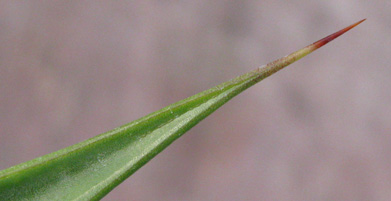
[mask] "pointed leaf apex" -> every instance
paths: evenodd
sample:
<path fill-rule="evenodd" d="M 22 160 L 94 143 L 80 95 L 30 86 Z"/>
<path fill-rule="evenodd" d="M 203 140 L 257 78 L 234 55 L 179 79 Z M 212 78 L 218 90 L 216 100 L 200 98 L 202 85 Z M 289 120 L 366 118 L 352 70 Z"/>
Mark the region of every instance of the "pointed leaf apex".
<path fill-rule="evenodd" d="M 343 34 L 356 26 L 366 20 L 367 19 L 363 19 L 347 27 L 324 38 L 317 41 L 311 45 L 310 46 L 314 48 L 310 48 L 314 50 L 315 50 L 321 47 L 329 42 L 342 35 Z"/>
<path fill-rule="evenodd" d="M 256 69 L 256 70 L 260 75 L 261 73 L 260 79 L 262 79 L 278 71 L 288 65 L 298 60 L 312 52 L 323 46 L 336 38 L 340 36 L 354 27 L 366 20 L 367 19 L 363 19 L 341 30 L 336 32 L 305 47 L 284 57 L 267 64 Z"/>

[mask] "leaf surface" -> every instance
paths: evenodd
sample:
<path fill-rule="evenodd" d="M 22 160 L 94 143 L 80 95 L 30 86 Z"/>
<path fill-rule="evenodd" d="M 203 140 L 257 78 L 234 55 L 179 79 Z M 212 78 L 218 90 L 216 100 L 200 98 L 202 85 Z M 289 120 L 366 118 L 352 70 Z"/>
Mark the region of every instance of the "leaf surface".
<path fill-rule="evenodd" d="M 0 172 L 0 200 L 63 200 L 98 200 L 104 196 L 174 141 L 199 122 L 228 101 L 246 89 L 288 65 L 296 61 L 346 32 L 363 21 L 361 20 L 298 51 L 215 87 L 168 106 L 162 109 L 130 123 L 77 144 L 4 170 Z"/>

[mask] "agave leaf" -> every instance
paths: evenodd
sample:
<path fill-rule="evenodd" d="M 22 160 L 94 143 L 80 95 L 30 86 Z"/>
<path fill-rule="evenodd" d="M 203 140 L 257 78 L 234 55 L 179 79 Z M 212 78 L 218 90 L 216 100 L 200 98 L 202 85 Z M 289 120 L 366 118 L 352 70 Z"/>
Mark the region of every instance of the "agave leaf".
<path fill-rule="evenodd" d="M 361 20 L 300 50 L 236 78 L 205 91 L 173 104 L 130 123 L 77 144 L 50 154 L 29 161 L 4 170 L 0 172 L 0 200 L 98 200 L 109 192 L 183 134 L 229 100 L 256 83 L 319 48 L 349 30 L 363 21 Z"/>

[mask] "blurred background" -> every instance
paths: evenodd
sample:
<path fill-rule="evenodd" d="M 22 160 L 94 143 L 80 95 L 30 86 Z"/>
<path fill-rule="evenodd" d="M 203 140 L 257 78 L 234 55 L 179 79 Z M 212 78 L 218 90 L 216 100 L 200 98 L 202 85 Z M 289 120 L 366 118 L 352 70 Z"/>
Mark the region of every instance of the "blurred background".
<path fill-rule="evenodd" d="M 0 1 L 0 170 L 71 145 L 122 125 L 191 95 L 195 94 L 301 48 L 344 27 L 364 18 L 368 20 L 331 43 L 258 84 L 232 100 L 191 130 L 105 197 L 103 200 L 300 200 L 388 200 L 391 196 L 391 79 L 390 57 L 391 53 L 391 1 L 378 0 L 368 1 L 339 0 L 319 1 L 302 0 L 294 1 L 117 1 Z"/>

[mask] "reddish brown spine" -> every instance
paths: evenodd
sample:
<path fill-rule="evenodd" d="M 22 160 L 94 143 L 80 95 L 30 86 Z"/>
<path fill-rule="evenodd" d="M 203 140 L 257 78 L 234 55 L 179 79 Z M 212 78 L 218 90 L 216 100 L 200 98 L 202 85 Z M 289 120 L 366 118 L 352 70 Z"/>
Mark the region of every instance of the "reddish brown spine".
<path fill-rule="evenodd" d="M 328 36 L 324 38 L 317 41 L 311 45 L 309 46 L 314 46 L 316 50 L 317 49 L 321 47 L 331 41 L 348 31 L 356 26 L 366 20 L 367 19 L 364 19 L 357 22 L 343 29 Z"/>
<path fill-rule="evenodd" d="M 264 66 L 259 67 L 256 71 L 257 72 L 262 74 L 262 78 L 266 77 L 278 71 L 288 65 L 298 60 L 319 48 L 331 41 L 340 36 L 354 27 L 366 20 L 367 19 L 363 19 L 363 20 L 357 22 L 341 30 L 336 32 L 305 47 L 284 57 L 274 61 Z"/>

